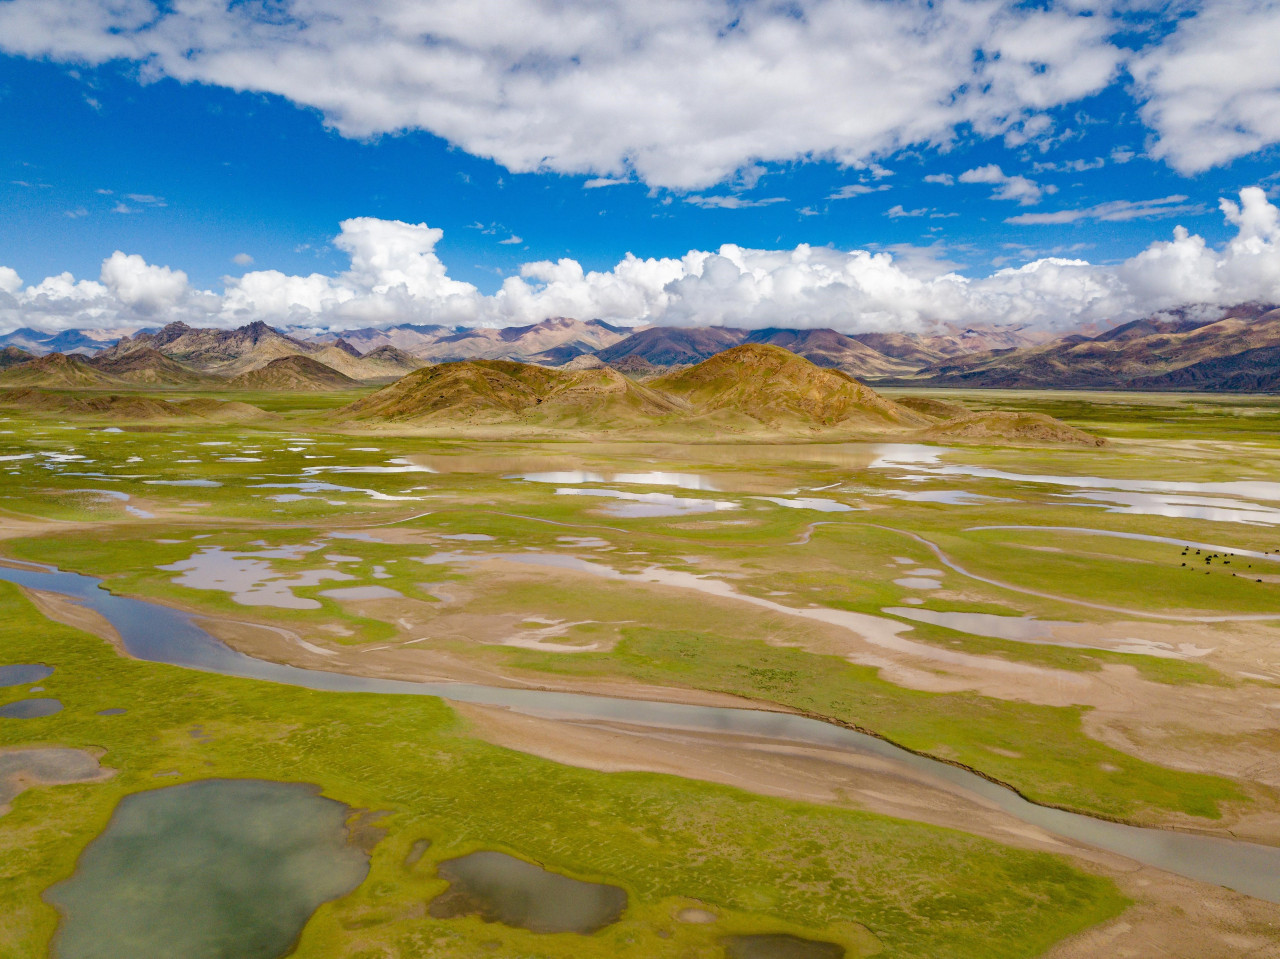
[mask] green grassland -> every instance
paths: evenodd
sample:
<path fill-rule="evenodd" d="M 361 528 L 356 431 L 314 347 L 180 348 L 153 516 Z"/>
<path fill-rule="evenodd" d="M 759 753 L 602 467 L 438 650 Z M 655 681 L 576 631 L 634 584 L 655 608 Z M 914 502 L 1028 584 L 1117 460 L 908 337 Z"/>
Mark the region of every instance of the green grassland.
<path fill-rule="evenodd" d="M 1109 621 L 1115 615 L 1076 602 L 1197 615 L 1272 612 L 1280 594 L 1276 584 L 1184 567 L 1179 547 L 1060 532 L 975 529 L 986 525 L 1069 526 L 1160 534 L 1265 551 L 1276 539 L 1267 527 L 1110 513 L 1054 499 L 1057 490 L 1006 479 L 943 475 L 906 484 L 894 469 L 865 469 L 872 457 L 847 447 L 789 445 L 720 449 L 634 443 L 511 442 L 337 433 L 319 428 L 316 409 L 330 398 L 262 395 L 250 398 L 288 418 L 249 426 L 183 425 L 105 433 L 99 424 L 14 413 L 0 451 L 68 452 L 85 458 L 53 470 L 38 459 L 1 463 L 21 478 L 0 492 L 0 507 L 19 515 L 103 523 L 90 537 L 72 529 L 7 542 L 5 553 L 102 577 L 111 589 L 218 616 L 286 626 L 313 640 L 357 644 L 387 641 L 400 628 L 319 594 L 346 581 L 294 588 L 319 606 L 311 611 L 240 605 L 226 592 L 174 584 L 175 573 L 157 570 L 209 547 L 245 551 L 323 543 L 296 560 L 272 559 L 279 576 L 328 567 L 432 605 L 430 584 L 451 580 L 474 585 L 481 596 L 466 608 L 481 615 L 528 614 L 574 622 L 639 624 L 627 628 L 581 625 L 568 642 L 611 641 L 610 652 L 556 655 L 440 640 L 451 652 L 523 672 L 627 677 L 719 690 L 781 703 L 868 728 L 913 748 L 973 765 L 1038 799 L 1080 810 L 1150 822 L 1168 812 L 1213 817 L 1246 795 L 1238 784 L 1146 764 L 1084 734 L 1080 709 L 1037 707 L 967 694 L 933 695 L 900 688 L 867 669 L 812 652 L 768 645 L 804 626 L 766 611 L 731 617 L 692 596 L 682 601 L 635 586 L 531 577 L 523 586 L 491 582 L 468 566 L 422 564 L 416 560 L 440 549 L 480 556 L 527 549 L 577 554 L 627 573 L 655 566 L 729 579 L 739 591 L 800 608 L 811 604 L 876 614 L 916 595 L 894 582 L 910 565 L 940 569 L 944 591 L 927 597 L 929 609 L 1027 615 L 1084 623 Z M 1215 457 L 1152 443 L 1095 449 L 957 447 L 949 456 L 979 466 L 1016 472 L 1163 477 L 1168 458 L 1180 459 L 1183 478 L 1208 481 L 1264 473 L 1269 457 L 1238 443 L 1237 419 L 1226 416 Z M 601 511 L 612 501 L 555 494 L 556 485 L 505 478 L 530 458 L 598 471 L 700 471 L 728 493 L 636 486 L 629 489 L 735 501 L 736 510 L 663 518 L 621 518 Z M 913 623 L 909 639 L 1059 669 L 1091 671 L 1118 662 L 1159 683 L 1229 685 L 1235 680 L 1199 662 L 994 639 Z M 1131 399 L 1101 402 L 1087 425 L 1121 431 L 1144 410 L 1149 428 L 1173 442 L 1201 402 L 1159 396 L 1142 408 Z M 888 494 L 904 489 L 960 489 L 1005 500 L 960 507 L 905 501 Z M 834 514 L 784 508 L 754 497 L 791 491 L 848 502 L 856 511 Z M 329 532 L 386 524 L 426 537 L 410 545 L 321 538 Z M 906 532 L 926 538 L 968 571 L 1059 599 L 1006 590 L 952 572 Z M 330 468 L 380 468 L 393 456 L 433 464 L 440 473 L 345 473 Z M 124 503 L 85 491 L 119 488 L 159 515 L 150 521 L 129 516 Z M 1078 399 L 1030 396 L 1023 403 L 1070 419 Z M 599 536 L 614 549 L 585 553 L 563 536 Z M 352 489 L 299 493 L 294 483 L 326 482 Z M 493 540 L 459 543 L 435 538 L 460 533 L 485 534 Z M 1256 442 L 1265 443 L 1269 406 L 1258 410 Z M 146 480 L 216 482 L 214 487 L 156 485 Z M 305 497 L 284 503 L 267 498 L 283 492 Z M 330 552 L 355 560 L 326 564 Z"/>
<path fill-rule="evenodd" d="M 725 692 L 857 725 L 915 750 L 972 766 L 1041 802 L 1136 822 L 1204 821 L 1278 801 L 1260 785 L 1156 765 L 1088 735 L 1085 709 L 909 689 L 826 651 L 812 625 L 793 616 L 641 584 L 534 569 L 420 561 L 440 551 L 475 557 L 533 551 L 579 557 L 630 574 L 655 566 L 729 582 L 737 592 L 800 609 L 814 605 L 877 615 L 916 600 L 921 608 L 1101 624 L 1119 618 L 1096 604 L 1156 615 L 1234 616 L 1280 609 L 1277 560 L 1192 565 L 1178 546 L 1059 531 L 978 528 L 1015 525 L 1152 534 L 1266 552 L 1280 548 L 1277 527 L 1106 511 L 1059 495 L 1072 490 L 1015 479 L 876 468 L 867 446 L 793 442 L 738 446 L 577 438 L 431 436 L 410 428 L 344 434 L 328 423 L 329 411 L 361 394 L 236 394 L 273 415 L 248 422 L 117 422 L 0 408 L 0 518 L 25 524 L 0 553 L 101 577 L 109 589 L 217 617 L 290 628 L 309 641 L 358 647 L 405 637 L 396 616 L 320 595 L 335 586 L 378 585 L 398 590 L 428 623 L 423 651 L 439 650 L 534 681 L 615 678 Z M 322 909 L 304 935 L 299 955 L 464 955 L 497 940 L 496 955 L 583 955 L 580 937 L 539 937 L 470 920 L 430 921 L 420 905 L 439 888 L 431 862 L 477 847 L 502 848 L 573 874 L 623 884 L 634 900 L 625 920 L 592 938 L 596 955 L 717 955 L 711 930 L 667 921 L 680 901 L 702 899 L 725 912 L 714 932 L 776 928 L 842 940 L 855 955 L 879 944 L 892 956 L 1025 956 L 1123 906 L 1112 888 L 1061 864 L 957 834 L 862 814 L 779 802 L 675 778 L 578 772 L 480 743 L 437 701 L 294 691 L 119 659 L 99 640 L 48 624 L 10 590 L 0 591 L 3 661 L 58 664 L 46 687 L 69 706 L 61 715 L 0 725 L 7 741 L 99 747 L 119 776 L 105 784 L 27 791 L 0 821 L 3 911 L 19 920 L 0 931 L 0 953 L 40 955 L 56 920 L 37 892 L 64 875 L 123 793 L 205 775 L 310 781 L 353 807 L 390 811 L 369 879 L 352 897 Z M 952 445 L 942 461 L 1015 473 L 1217 482 L 1280 476 L 1280 400 L 1176 396 L 961 393 L 968 406 L 1043 411 L 1111 439 L 1102 449 Z M 1080 673 L 1130 665 L 1145 682 L 1227 688 L 1244 681 L 1199 661 L 1008 641 L 912 622 L 905 638 L 943 648 Z M 159 570 L 211 548 L 253 554 L 301 546 L 300 558 L 271 558 L 273 576 L 337 569 L 353 579 L 291 588 L 316 609 L 241 605 L 226 590 L 176 584 L 177 572 Z M 700 473 L 715 490 L 593 481 L 584 485 L 734 502 L 736 509 L 662 517 L 619 517 L 611 499 L 555 493 L 563 484 L 522 481 L 512 473 L 568 470 Z M 451 611 L 539 627 L 544 621 L 574 623 L 552 641 L 600 648 L 565 655 L 430 635 L 430 623 Z M 854 508 L 839 514 L 786 508 L 759 496 L 829 498 Z M 902 498 L 904 494 L 958 490 L 997 498 L 962 507 Z M 914 568 L 938 570 L 938 591 L 895 582 Z M 413 870 L 401 865 L 409 845 L 431 837 L 430 857 Z M 392 462 L 428 464 L 437 472 L 376 472 Z M 467 596 L 442 604 L 432 590 L 445 583 Z M 929 548 L 921 537 L 974 576 L 947 569 Z M 195 724 L 214 734 L 207 744 L 187 735 Z M 95 717 L 106 706 L 127 706 L 122 717 Z M 1232 744 L 1206 732 L 1205 750 Z"/>
<path fill-rule="evenodd" d="M 43 685 L 67 707 L 56 716 L 0 724 L 0 746 L 52 744 L 93 749 L 117 774 L 108 782 L 27 790 L 0 819 L 0 952 L 15 959 L 44 956 L 57 916 L 39 897 L 42 890 L 71 873 L 80 850 L 102 829 L 119 797 L 127 793 L 208 777 L 250 777 L 317 783 L 325 794 L 359 809 L 384 813 L 368 879 L 350 896 L 321 908 L 306 928 L 297 956 L 419 957 L 473 955 L 518 956 L 716 956 L 716 937 L 730 932 L 787 931 L 840 941 L 855 955 L 1031 957 L 1065 936 L 1118 913 L 1126 904 L 1109 882 L 1081 872 L 1055 856 L 1014 850 L 964 834 L 862 813 L 764 798 L 722 787 L 650 774 L 599 774 L 565 767 L 476 741 L 441 702 L 428 698 L 319 693 L 118 658 L 100 639 L 45 621 L 13 587 L 0 584 L 0 619 L 6 660 L 48 662 L 58 669 Z M 433 920 L 422 905 L 445 886 L 434 875 L 434 862 L 479 848 L 499 848 L 578 876 L 621 884 L 632 897 L 624 920 L 590 937 L 533 934 L 473 920 Z M 715 927 L 675 924 L 671 913 L 694 899 L 723 914 Z M 431 838 L 428 854 L 412 868 L 403 864 L 413 842 Z M 104 708 L 125 708 L 125 715 L 98 716 Z"/>

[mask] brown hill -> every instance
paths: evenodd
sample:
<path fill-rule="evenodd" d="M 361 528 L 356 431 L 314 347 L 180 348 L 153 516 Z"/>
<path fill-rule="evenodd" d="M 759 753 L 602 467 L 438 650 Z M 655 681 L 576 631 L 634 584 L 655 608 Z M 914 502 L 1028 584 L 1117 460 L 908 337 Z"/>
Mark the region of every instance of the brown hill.
<path fill-rule="evenodd" d="M 321 348 L 287 336 L 261 322 L 255 322 L 234 330 L 200 329 L 176 321 L 153 333 L 140 333 L 132 337 L 126 337 L 99 356 L 106 362 L 140 349 L 152 349 L 192 369 L 225 377 L 230 377 L 265 365 L 272 360 L 283 356 L 318 353 Z"/>
<path fill-rule="evenodd" d="M 153 386 L 172 386 L 189 387 L 218 385 L 221 381 L 218 377 L 198 372 L 175 361 L 149 346 L 119 354 L 100 354 L 89 360 L 89 364 L 100 371 L 129 383 Z"/>
<path fill-rule="evenodd" d="M 931 418 L 942 420 L 947 420 L 968 415 L 973 412 L 961 404 L 931 397 L 915 396 L 899 396 L 894 399 L 900 405 Z"/>
<path fill-rule="evenodd" d="M 359 385 L 358 381 L 311 357 L 299 355 L 287 355 L 273 360 L 262 367 L 242 373 L 227 381 L 227 386 L 232 389 L 318 391 L 354 388 Z"/>
<path fill-rule="evenodd" d="M 440 364 L 417 371 L 339 411 L 350 418 L 458 424 L 509 423 L 566 427 L 600 427 L 641 424 L 677 412 L 678 406 L 670 400 L 609 369 L 566 371 L 506 361 L 476 361 Z"/>
<path fill-rule="evenodd" d="M 175 404 L 185 413 L 220 422 L 243 422 L 256 419 L 269 418 L 275 416 L 256 406 L 238 401 L 223 401 L 210 398 L 194 398 L 180 401 Z"/>
<path fill-rule="evenodd" d="M 634 379 L 643 380 L 665 372 L 666 368 L 656 366 L 638 354 L 632 354 L 608 364 L 609 367 Z M 592 357 L 598 362 L 603 363 L 598 357 Z"/>
<path fill-rule="evenodd" d="M 427 362 L 406 351 L 390 345 L 383 345 L 369 351 L 362 356 L 362 361 L 369 371 L 390 378 L 397 378 L 424 366 Z"/>
<path fill-rule="evenodd" d="M 26 388 L 0 391 L 0 403 L 34 411 L 112 419 L 118 421 L 145 421 L 161 419 L 189 419 L 193 417 L 222 422 L 239 422 L 271 416 L 255 406 L 238 402 L 224 402 L 212 399 L 200 398 L 174 402 L 150 397 L 99 392 L 86 394 Z"/>
<path fill-rule="evenodd" d="M 933 426 L 924 433 L 927 438 L 942 440 L 964 439 L 989 441 L 996 443 L 1047 443 L 1080 445 L 1097 447 L 1106 445 L 1106 440 L 1073 427 L 1045 414 L 1017 412 L 990 411 L 968 414 Z"/>
<path fill-rule="evenodd" d="M 9 345 L 0 350 L 0 370 L 4 370 L 30 361 L 36 358 L 34 354 L 13 345 Z"/>
<path fill-rule="evenodd" d="M 104 393 L 79 394 L 63 392 L 51 392 L 40 389 L 16 389 L 0 395 L 6 405 L 17 406 L 27 410 L 102 418 L 107 417 L 114 421 L 135 421 L 180 418 L 186 415 L 179 407 L 167 401 L 144 397 Z"/>
<path fill-rule="evenodd" d="M 127 381 L 97 369 L 80 356 L 57 353 L 50 353 L 43 356 L 10 367 L 0 372 L 0 386 L 18 387 L 25 386 L 31 387 L 96 389 L 122 386 Z"/>
<path fill-rule="evenodd" d="M 781 347 L 761 344 L 747 344 L 728 349 L 689 369 L 659 377 L 649 384 L 653 389 L 679 397 L 700 412 L 746 417 L 768 427 L 799 426 L 810 428 L 842 426 L 861 427 L 916 426 L 927 424 L 926 418 L 887 399 L 841 371 L 823 369 Z"/>

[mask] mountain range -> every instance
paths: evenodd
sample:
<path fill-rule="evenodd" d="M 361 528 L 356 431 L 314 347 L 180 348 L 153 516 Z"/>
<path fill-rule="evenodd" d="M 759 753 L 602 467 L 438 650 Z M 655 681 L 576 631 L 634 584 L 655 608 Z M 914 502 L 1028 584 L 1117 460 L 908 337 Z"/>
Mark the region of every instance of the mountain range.
<path fill-rule="evenodd" d="M 937 387 L 1249 391 L 1280 391 L 1280 310 L 1247 305 L 1216 319 L 1143 319 L 1119 326 L 1093 337 L 1074 335 L 1031 347 L 970 353 L 924 366 L 898 382 Z"/>
<path fill-rule="evenodd" d="M 494 428 L 642 434 L 689 438 L 738 434 L 798 435 L 903 434 L 919 437 L 1101 445 L 1102 441 L 1043 415 L 971 411 L 957 404 L 925 398 L 899 403 L 880 394 L 841 370 L 820 367 L 778 345 L 747 342 L 640 383 L 612 368 L 564 369 L 505 360 L 471 360 L 434 364 L 412 372 L 330 414 L 332 421 L 351 426 L 468 430 Z M 25 362 L 0 375 L 10 388 L 0 392 L 0 404 L 41 412 L 131 421 L 187 417 L 250 419 L 266 415 L 258 407 L 201 397 L 177 403 L 128 391 L 113 394 L 106 387 L 134 386 L 122 374 L 163 369 L 175 362 L 147 345 L 95 362 L 57 352 Z M 310 356 L 289 353 L 225 381 L 228 389 L 350 389 L 356 382 Z M 111 363 L 116 373 L 101 369 Z"/>
<path fill-rule="evenodd" d="M 424 361 L 433 363 L 480 359 L 506 360 L 558 366 L 580 355 L 593 353 L 625 338 L 631 330 L 596 320 L 581 321 L 562 317 L 548 319 L 533 325 L 498 328 L 448 327 L 404 324 L 383 329 L 368 328 L 343 332 L 342 339 L 364 354 L 377 347 L 395 347 Z"/>
<path fill-rule="evenodd" d="M 940 387 L 1280 391 L 1280 309 L 1250 303 L 1206 319 L 1177 313 L 1134 321 L 1092 336 L 1076 333 L 1054 339 L 1034 329 L 974 328 L 927 335 L 900 333 L 845 334 L 831 329 L 696 327 L 619 327 L 597 320 L 551 319 L 524 327 L 468 328 L 405 324 L 326 335 L 281 331 L 258 321 L 233 330 L 194 328 L 180 322 L 111 339 L 107 331 L 72 331 L 51 335 L 24 328 L 0 338 L 0 384 L 106 387 L 129 383 L 139 386 L 199 388 L 326 389 L 392 381 L 428 365 L 464 361 L 518 362 L 579 372 L 607 367 L 642 380 L 699 363 L 732 347 L 750 344 L 779 346 L 819 366 L 877 384 Z M 78 366 L 34 362 L 38 357 L 69 356 Z M 313 363 L 275 363 L 287 357 L 307 358 Z"/>

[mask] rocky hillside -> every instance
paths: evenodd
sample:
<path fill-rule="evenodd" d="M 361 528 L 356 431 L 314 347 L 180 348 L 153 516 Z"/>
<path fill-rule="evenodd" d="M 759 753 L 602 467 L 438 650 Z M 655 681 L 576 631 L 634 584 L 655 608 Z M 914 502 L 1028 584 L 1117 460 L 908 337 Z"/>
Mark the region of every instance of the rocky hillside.
<path fill-rule="evenodd" d="M 340 411 L 348 418 L 450 424 L 519 422 L 531 424 L 593 427 L 628 425 L 677 412 L 677 404 L 611 370 L 564 371 L 507 361 L 478 361 L 441 364 L 422 369 Z"/>
<path fill-rule="evenodd" d="M 421 370 L 341 410 L 343 417 L 441 425 L 508 424 L 604 430 L 653 428 L 807 431 L 826 428 L 873 429 L 921 428 L 932 420 L 886 399 L 840 371 L 823 369 L 777 346 L 748 344 L 726 350 L 695 366 L 640 384 L 609 367 L 569 371 L 501 361 L 484 361 L 443 364 Z"/>
<path fill-rule="evenodd" d="M 226 382 L 228 388 L 240 390 L 287 391 L 322 391 L 354 388 L 360 385 L 358 381 L 311 357 L 299 355 L 288 355 L 273 360 L 264 366 L 239 374 Z"/>
<path fill-rule="evenodd" d="M 94 389 L 125 386 L 127 381 L 96 368 L 79 355 L 73 354 L 50 353 L 32 360 L 12 366 L 0 372 L 0 387 L 45 387 L 57 389 Z"/>
<path fill-rule="evenodd" d="M 382 345 L 371 350 L 360 357 L 367 372 L 380 374 L 389 378 L 397 378 L 422 367 L 428 364 L 412 354 L 391 345 Z"/>
<path fill-rule="evenodd" d="M 201 399 L 176 402 L 144 396 L 114 394 L 104 391 L 82 394 L 25 388 L 0 391 L 0 405 L 19 408 L 30 411 L 134 422 L 173 419 L 196 419 L 223 422 L 238 422 L 269 417 L 265 411 L 248 404 Z"/>
<path fill-rule="evenodd" d="M 99 364 L 123 363 L 128 355 L 142 351 L 158 353 L 193 371 L 228 379 L 262 368 L 275 360 L 291 356 L 309 357 L 354 380 L 367 381 L 387 380 L 402 375 L 417 366 L 417 361 L 405 362 L 398 354 L 367 362 L 350 343 L 313 343 L 281 332 L 259 321 L 233 330 L 195 328 L 176 321 L 158 331 L 121 338 L 114 346 L 98 355 L 95 360 Z"/>
<path fill-rule="evenodd" d="M 986 411 L 956 417 L 937 424 L 926 431 L 927 438 L 943 441 L 962 439 L 1000 443 L 1064 444 L 1099 447 L 1107 444 L 1105 439 L 1075 428 L 1046 414 L 1024 412 Z"/>
<path fill-rule="evenodd" d="M 144 347 L 123 353 L 110 353 L 100 354 L 89 360 L 90 365 L 100 371 L 123 381 L 139 385 L 162 387 L 188 387 L 192 388 L 216 386 L 221 382 L 218 377 L 202 373 L 183 365 L 154 349 Z"/>
<path fill-rule="evenodd" d="M 4 370 L 30 361 L 35 359 L 35 354 L 31 353 L 16 346 L 9 345 L 0 349 L 0 370 Z"/>
<path fill-rule="evenodd" d="M 654 389 L 682 399 L 698 412 L 737 415 L 769 427 L 798 426 L 813 428 L 844 426 L 864 427 L 921 426 L 929 422 L 924 417 L 885 398 L 842 371 L 821 368 L 781 347 L 762 344 L 745 344 L 725 351 L 691 368 L 654 379 L 649 383 Z"/>

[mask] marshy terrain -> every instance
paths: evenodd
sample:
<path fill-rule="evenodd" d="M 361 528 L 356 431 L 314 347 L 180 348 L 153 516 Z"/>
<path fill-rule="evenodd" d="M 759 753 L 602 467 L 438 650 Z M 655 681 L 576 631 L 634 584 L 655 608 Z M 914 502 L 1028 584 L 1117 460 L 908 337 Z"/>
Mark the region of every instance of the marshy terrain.
<path fill-rule="evenodd" d="M 752 345 L 736 363 L 780 364 L 786 402 L 769 402 L 751 382 L 706 364 L 637 384 L 607 370 L 542 376 L 503 362 L 425 368 L 388 387 L 335 383 L 330 390 L 207 389 L 11 390 L 0 398 L 0 924 L 0 953 L 21 957 L 147 956 L 158 875 L 188 955 L 323 956 L 918 956 L 1267 955 L 1280 916 L 1280 482 L 1280 399 L 1229 396 L 873 391 Z M 219 868 L 160 870 L 214 859 Z"/>

